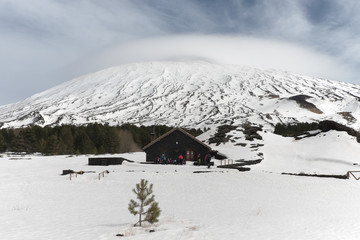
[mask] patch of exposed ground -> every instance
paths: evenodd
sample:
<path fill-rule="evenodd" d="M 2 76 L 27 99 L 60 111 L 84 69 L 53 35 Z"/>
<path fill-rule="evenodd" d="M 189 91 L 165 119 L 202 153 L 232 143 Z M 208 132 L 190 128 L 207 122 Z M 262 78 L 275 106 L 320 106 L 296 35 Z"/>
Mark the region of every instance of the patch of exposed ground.
<path fill-rule="evenodd" d="M 245 123 L 247 124 L 242 124 L 243 132 L 245 136 L 245 139 L 249 141 L 253 141 L 255 139 L 262 140 L 262 138 L 258 131 L 262 131 L 262 126 L 257 126 L 249 124 Z"/>
<path fill-rule="evenodd" d="M 221 144 L 221 143 L 225 143 L 229 141 L 232 136 L 231 135 L 227 135 L 227 133 L 231 131 L 236 129 L 237 128 L 236 126 L 228 125 L 222 125 L 217 128 L 217 131 L 214 136 L 209 139 L 209 144 L 216 144 L 217 146 Z"/>
<path fill-rule="evenodd" d="M 296 102 L 300 107 L 308 110 L 314 113 L 318 114 L 322 114 L 323 112 L 319 109 L 314 104 L 307 101 L 306 100 L 313 97 L 306 95 L 297 95 L 289 98 L 289 100 L 292 100 Z"/>
<path fill-rule="evenodd" d="M 355 123 L 356 122 L 356 118 L 354 118 L 352 114 L 349 112 L 338 112 L 337 114 L 341 115 L 349 124 Z"/>

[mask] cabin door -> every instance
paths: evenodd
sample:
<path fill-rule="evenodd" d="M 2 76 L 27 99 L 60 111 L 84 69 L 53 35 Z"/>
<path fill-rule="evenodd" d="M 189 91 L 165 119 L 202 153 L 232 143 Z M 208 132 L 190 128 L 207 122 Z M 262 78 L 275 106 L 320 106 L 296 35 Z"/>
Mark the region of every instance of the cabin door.
<path fill-rule="evenodd" d="M 193 161 L 194 153 L 195 152 L 191 150 L 187 150 L 186 153 L 186 161 Z"/>

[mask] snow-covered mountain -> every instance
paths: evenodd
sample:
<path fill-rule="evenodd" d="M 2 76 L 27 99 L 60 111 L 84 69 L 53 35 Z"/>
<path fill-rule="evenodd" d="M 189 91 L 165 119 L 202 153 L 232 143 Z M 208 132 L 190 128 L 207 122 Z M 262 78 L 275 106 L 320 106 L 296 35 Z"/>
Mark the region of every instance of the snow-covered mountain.
<path fill-rule="evenodd" d="M 360 92 L 360 86 L 352 84 L 307 77 L 274 70 L 262 70 L 243 66 L 214 64 L 205 62 L 151 62 L 130 64 L 114 67 L 80 77 L 62 84 L 17 103 L 0 107 L 0 120 L 2 127 L 22 127 L 31 124 L 43 125 L 105 123 L 115 125 L 130 123 L 147 125 L 160 124 L 187 127 L 206 127 L 232 123 L 239 124 L 246 122 L 257 123 L 269 128 L 279 122 L 314 121 L 328 119 L 356 128 L 360 126 L 360 112 L 359 108 Z"/>
<path fill-rule="evenodd" d="M 125 122 L 140 124 L 162 124 L 212 128 L 197 137 L 228 158 L 223 160 L 213 160 L 215 167 L 195 166 L 190 161 L 185 165 L 170 165 L 142 164 L 147 160 L 144 152 L 95 156 L 108 156 L 122 157 L 133 161 L 111 166 L 88 166 L 88 155 L 57 156 L 23 155 L 3 152 L 0 156 L 0 191 L 7 194 L 0 194 L 0 239 L 123 239 L 169 239 L 331 239 L 358 239 L 359 231 L 357 226 L 360 218 L 355 212 L 360 200 L 359 187 L 353 176 L 349 180 L 329 178 L 360 170 L 360 146 L 355 136 L 333 130 L 316 134 L 296 140 L 266 131 L 278 122 L 310 121 L 327 119 L 336 121 L 355 128 L 359 127 L 359 108 L 360 86 L 300 76 L 282 72 L 200 62 L 168 62 L 123 65 L 78 78 L 14 104 L 0 107 L 0 119 L 4 127 L 18 127 L 36 123 L 40 125 L 73 123 L 80 124 L 95 122 L 118 124 Z M 162 211 L 158 223 L 140 228 L 132 225 L 138 220 L 126 210 L 129 200 L 135 197 L 131 189 L 143 178 L 150 179 Z M 215 168 L 230 163 L 245 165 L 251 172 L 240 172 L 234 169 Z M 229 141 L 218 143 L 210 143 L 222 127 Z M 85 172 L 69 180 L 69 175 L 59 175 L 64 168 Z M 299 173 L 320 176 L 324 178 L 291 176 Z M 233 122 L 234 126 L 211 127 Z M 109 173 L 99 179 L 99 174 L 105 170 Z M 248 139 L 249 135 L 256 135 L 252 141 Z"/>

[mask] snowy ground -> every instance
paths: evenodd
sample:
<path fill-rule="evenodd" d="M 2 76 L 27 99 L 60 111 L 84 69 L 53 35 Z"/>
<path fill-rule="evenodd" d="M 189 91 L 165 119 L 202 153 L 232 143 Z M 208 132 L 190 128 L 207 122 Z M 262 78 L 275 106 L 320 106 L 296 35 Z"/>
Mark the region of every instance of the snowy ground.
<path fill-rule="evenodd" d="M 252 167 L 251 172 L 190 166 L 145 165 L 138 163 L 146 158 L 144 153 L 123 154 L 122 156 L 137 162 L 114 166 L 87 166 L 87 156 L 68 157 L 64 156 L 47 157 L 33 156 L 22 158 L 9 157 L 5 155 L 0 159 L 0 239 L 8 240 L 17 239 L 60 239 L 94 240 L 129 239 L 258 239 L 360 239 L 360 217 L 358 208 L 360 200 L 360 182 L 353 179 L 346 180 L 280 175 L 282 171 L 294 172 L 343 173 L 349 170 L 356 170 L 360 168 L 350 163 L 356 162 L 360 152 L 356 141 L 342 133 L 330 132 L 328 136 L 317 140 L 317 151 L 312 147 L 314 139 L 305 139 L 295 143 L 292 138 L 282 138 L 269 134 L 264 136 L 264 140 L 268 142 L 262 149 L 265 158 L 261 164 Z M 127 210 L 128 201 L 136 196 L 131 191 L 142 177 L 154 184 L 154 193 L 162 211 L 159 224 L 145 228 L 131 227 L 137 220 Z M 69 175 L 64 176 L 60 175 L 64 169 L 94 171 L 69 180 Z M 109 169 L 109 174 L 99 181 L 97 173 Z M 337 138 L 340 149 L 336 149 L 334 143 Z M 207 173 L 193 173 L 198 170 L 211 171 Z M 276 151 L 277 147 L 287 150 Z M 126 237 L 116 237 L 120 233 Z M 151 228 L 156 232 L 150 233 Z M 331 147 L 324 150 L 324 146 Z"/>

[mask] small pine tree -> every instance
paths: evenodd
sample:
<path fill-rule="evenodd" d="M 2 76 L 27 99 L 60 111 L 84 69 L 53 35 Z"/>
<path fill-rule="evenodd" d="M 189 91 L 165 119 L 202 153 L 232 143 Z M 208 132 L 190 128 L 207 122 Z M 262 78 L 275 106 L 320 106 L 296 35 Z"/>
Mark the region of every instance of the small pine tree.
<path fill-rule="evenodd" d="M 130 200 L 128 207 L 129 212 L 134 215 L 139 215 L 139 219 L 137 223 L 133 225 L 136 226 L 138 225 L 141 226 L 143 221 L 144 222 L 148 222 L 152 224 L 156 222 L 158 222 L 158 218 L 160 215 L 161 210 L 160 209 L 157 202 L 155 200 L 155 195 L 152 195 L 153 191 L 152 189 L 153 185 L 151 183 L 149 187 L 147 186 L 148 182 L 148 181 L 142 178 L 140 184 L 136 184 L 136 188 L 133 189 L 133 192 L 136 194 L 137 198 L 140 202 L 136 202 L 135 200 Z"/>

